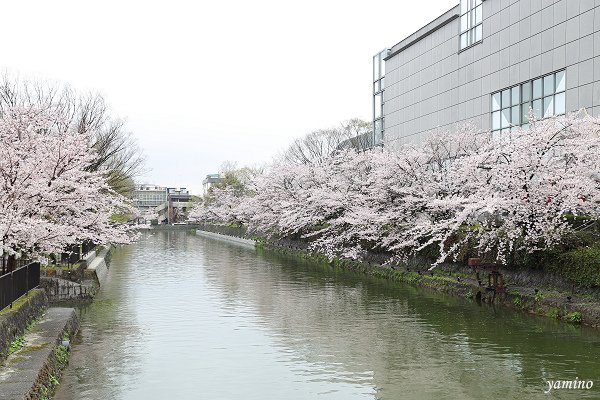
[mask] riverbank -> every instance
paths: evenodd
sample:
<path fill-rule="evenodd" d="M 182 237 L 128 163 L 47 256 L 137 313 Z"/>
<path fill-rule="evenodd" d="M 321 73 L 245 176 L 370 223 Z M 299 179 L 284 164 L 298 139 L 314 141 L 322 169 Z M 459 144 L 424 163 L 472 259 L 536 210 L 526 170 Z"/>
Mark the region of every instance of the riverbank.
<path fill-rule="evenodd" d="M 24 334 L 11 344 L 10 353 L 0 369 L 0 400 L 17 399 L 49 399 L 58 385 L 62 372 L 68 363 L 70 346 L 70 338 L 77 332 L 79 324 L 74 308 L 49 308 L 38 320 L 34 320 L 27 328 Z"/>
<path fill-rule="evenodd" d="M 102 285 L 108 274 L 111 247 L 102 247 L 87 254 L 76 267 L 67 269 L 57 266 L 48 266 L 42 269 L 41 285 L 46 292 L 50 303 L 55 304 L 61 303 L 82 302 L 91 301 L 94 297 Z"/>
<path fill-rule="evenodd" d="M 34 321 L 42 315 L 48 306 L 48 298 L 46 292 L 41 289 L 34 289 L 15 301 L 11 307 L 0 311 L 0 361 L 4 360 L 7 356 L 10 348 L 15 339 L 23 334 L 28 326 Z"/>
<path fill-rule="evenodd" d="M 0 312 L 0 400 L 11 399 L 48 399 L 58 384 L 61 375 L 68 362 L 69 352 L 69 345 L 63 342 L 71 337 L 78 330 L 78 321 L 73 308 L 48 308 L 49 303 L 47 293 L 42 289 L 34 289 L 13 303 L 12 308 L 6 308 Z"/>
<path fill-rule="evenodd" d="M 333 267 L 382 278 L 455 296 L 469 298 L 477 302 L 499 305 L 532 314 L 539 315 L 575 324 L 580 324 L 600 328 L 600 299 L 592 293 L 581 293 L 563 290 L 568 285 L 538 273 L 523 271 L 502 271 L 507 285 L 506 293 L 496 295 L 478 282 L 474 274 L 465 268 L 446 269 L 442 267 L 431 272 L 411 266 L 385 265 L 375 262 L 361 262 L 345 259 L 331 259 L 308 250 L 306 244 L 288 240 L 275 242 L 255 237 L 257 248 L 280 253 L 285 255 L 307 259 Z M 238 228 L 203 225 L 199 230 L 230 237 L 250 239 L 243 228 Z"/>

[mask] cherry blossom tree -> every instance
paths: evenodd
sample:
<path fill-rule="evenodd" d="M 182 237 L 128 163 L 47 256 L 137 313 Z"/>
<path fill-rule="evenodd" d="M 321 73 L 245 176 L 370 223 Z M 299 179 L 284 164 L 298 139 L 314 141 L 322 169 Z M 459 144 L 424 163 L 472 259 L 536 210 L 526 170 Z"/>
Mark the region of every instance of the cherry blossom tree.
<path fill-rule="evenodd" d="M 215 192 L 210 203 L 202 205 L 194 214 L 198 219 L 210 222 L 237 221 L 260 233 L 274 237 L 298 237 L 310 241 L 310 248 L 331 257 L 338 256 L 360 259 L 367 251 L 379 251 L 389 255 L 391 261 L 404 260 L 434 246 L 439 254 L 431 268 L 446 260 L 456 260 L 467 249 L 502 263 L 508 263 L 510 255 L 517 251 L 534 252 L 558 246 L 565 236 L 579 228 L 572 220 L 577 217 L 594 221 L 600 217 L 600 119 L 581 114 L 572 115 L 531 122 L 528 130 L 514 128 L 511 132 L 495 136 L 488 132 L 480 132 L 471 126 L 430 136 L 421 146 L 405 145 L 391 151 L 358 152 L 347 150 L 303 162 L 278 162 L 252 180 L 252 190 L 242 193 L 231 191 Z"/>
<path fill-rule="evenodd" d="M 88 167 L 95 159 L 95 152 L 90 146 L 90 132 L 80 132 L 72 126 L 66 127 L 59 113 L 48 107 L 42 109 L 33 107 L 4 108 L 0 116 L 0 248 L 3 254 L 13 257 L 17 256 L 36 257 L 63 250 L 67 245 L 89 240 L 99 243 L 128 243 L 132 238 L 126 227 L 113 221 L 112 216 L 118 213 L 128 213 L 132 210 L 123 197 L 109 187 L 103 170 L 88 171 Z"/>
<path fill-rule="evenodd" d="M 111 115 L 108 107 L 103 97 L 98 93 L 81 94 L 76 92 L 66 85 L 41 81 L 30 81 L 17 78 L 5 73 L 0 76 L 0 113 L 17 107 L 45 109 L 51 110 L 52 114 L 60 117 L 57 121 L 58 129 L 69 129 L 88 134 L 90 145 L 95 151 L 95 158 L 86 168 L 90 171 L 103 170 L 112 189 L 123 195 L 129 195 L 134 187 L 133 179 L 143 171 L 144 165 L 144 156 L 134 137 L 127 129 L 124 121 Z"/>
<path fill-rule="evenodd" d="M 154 220 L 158 220 L 159 216 L 159 214 L 155 207 L 147 210 L 145 212 L 138 216 L 138 220 L 139 218 L 143 219 L 144 223 L 149 223 Z"/>
<path fill-rule="evenodd" d="M 577 227 L 570 220 L 575 216 L 583 216 L 592 220 L 599 219 L 600 135 L 600 120 L 586 115 L 572 115 L 533 122 L 529 130 L 517 129 L 494 140 L 487 146 L 471 156 L 463 163 L 457 164 L 452 174 L 461 185 L 464 204 L 456 210 L 446 227 L 438 226 L 436 233 L 445 237 L 456 234 L 462 229 L 462 242 L 474 238 L 481 253 L 491 254 L 494 258 L 506 264 L 506 257 L 515 250 L 533 252 L 550 248 L 559 244 L 564 236 Z M 445 256 L 456 254 L 456 248 L 440 252 Z"/>

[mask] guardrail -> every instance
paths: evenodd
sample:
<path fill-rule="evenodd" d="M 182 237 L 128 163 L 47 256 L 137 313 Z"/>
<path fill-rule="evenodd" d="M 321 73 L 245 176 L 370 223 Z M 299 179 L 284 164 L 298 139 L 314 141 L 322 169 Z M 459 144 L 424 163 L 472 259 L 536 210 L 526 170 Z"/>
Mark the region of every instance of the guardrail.
<path fill-rule="evenodd" d="M 7 274 L 0 276 L 0 311 L 6 307 L 12 307 L 12 303 L 32 289 L 38 286 L 40 282 L 40 262 L 32 262 Z"/>

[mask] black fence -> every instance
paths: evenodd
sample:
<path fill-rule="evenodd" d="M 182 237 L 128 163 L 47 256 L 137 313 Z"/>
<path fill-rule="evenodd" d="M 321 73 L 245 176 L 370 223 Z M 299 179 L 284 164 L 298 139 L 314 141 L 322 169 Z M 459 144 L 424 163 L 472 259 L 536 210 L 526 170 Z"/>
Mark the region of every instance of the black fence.
<path fill-rule="evenodd" d="M 91 241 L 86 240 L 80 245 L 74 245 L 68 246 L 65 250 L 60 256 L 60 262 L 67 265 L 71 265 L 76 263 L 80 261 L 86 254 L 95 249 L 95 244 Z"/>
<path fill-rule="evenodd" d="M 30 290 L 38 286 L 40 282 L 40 262 L 32 262 L 0 277 L 0 310 L 8 306 L 12 307 L 12 303 L 17 299 L 25 294 Z"/>
<path fill-rule="evenodd" d="M 24 259 L 18 259 L 14 258 L 10 259 L 5 256 L 0 256 L 0 276 L 5 274 L 12 270 L 14 270 L 30 263 L 30 260 Z"/>
<path fill-rule="evenodd" d="M 82 254 L 85 255 L 94 250 L 95 248 L 95 243 L 89 240 L 87 240 L 83 242 L 81 246 L 82 248 Z"/>
<path fill-rule="evenodd" d="M 70 265 L 75 263 L 79 261 L 81 257 L 81 246 L 79 245 L 72 245 L 67 247 L 63 253 L 61 253 L 60 262 L 63 263 Z"/>

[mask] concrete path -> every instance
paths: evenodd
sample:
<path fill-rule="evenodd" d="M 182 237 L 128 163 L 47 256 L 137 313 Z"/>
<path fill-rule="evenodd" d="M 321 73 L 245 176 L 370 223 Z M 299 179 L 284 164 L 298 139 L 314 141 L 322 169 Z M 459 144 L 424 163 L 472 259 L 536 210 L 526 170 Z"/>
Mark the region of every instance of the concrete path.
<path fill-rule="evenodd" d="M 64 330 L 73 325 L 77 318 L 73 308 L 49 308 L 40 320 L 31 331 L 25 334 L 25 346 L 8 357 L 0 368 L 0 400 L 17 399 L 25 399 L 33 389 L 39 378 L 40 373 L 44 370 L 49 359 L 56 347 L 60 344 Z"/>

